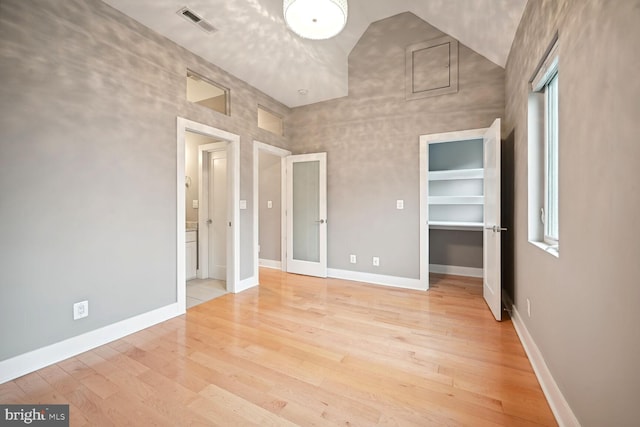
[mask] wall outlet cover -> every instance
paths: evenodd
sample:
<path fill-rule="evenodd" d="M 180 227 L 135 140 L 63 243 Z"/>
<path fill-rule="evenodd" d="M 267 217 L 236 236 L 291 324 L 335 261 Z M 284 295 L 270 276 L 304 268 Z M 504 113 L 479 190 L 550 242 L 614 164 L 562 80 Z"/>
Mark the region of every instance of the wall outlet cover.
<path fill-rule="evenodd" d="M 83 302 L 74 303 L 73 308 L 73 316 L 74 320 L 77 320 L 88 316 L 88 301 L 81 301 Z"/>

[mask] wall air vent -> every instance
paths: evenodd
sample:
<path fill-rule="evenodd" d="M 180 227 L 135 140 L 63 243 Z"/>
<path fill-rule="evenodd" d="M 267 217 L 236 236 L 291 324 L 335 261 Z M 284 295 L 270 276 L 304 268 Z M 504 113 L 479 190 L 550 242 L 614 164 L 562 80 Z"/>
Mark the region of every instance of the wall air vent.
<path fill-rule="evenodd" d="M 209 23 L 196 13 L 185 6 L 176 12 L 179 15 L 189 22 L 197 26 L 207 33 L 212 33 L 217 31 L 217 29 Z"/>

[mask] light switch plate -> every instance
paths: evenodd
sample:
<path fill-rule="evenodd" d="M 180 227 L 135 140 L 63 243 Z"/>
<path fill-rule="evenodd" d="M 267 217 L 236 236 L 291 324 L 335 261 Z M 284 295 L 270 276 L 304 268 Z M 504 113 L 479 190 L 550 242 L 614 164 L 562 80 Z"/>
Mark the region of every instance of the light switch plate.
<path fill-rule="evenodd" d="M 404 201 L 402 200 L 397 200 L 396 205 L 397 209 L 400 210 L 404 209 Z"/>
<path fill-rule="evenodd" d="M 199 207 L 199 201 L 197 200 L 192 200 L 192 208 L 194 209 L 198 209 Z"/>
<path fill-rule="evenodd" d="M 267 208 L 271 209 L 273 207 L 273 203 L 270 199 L 267 203 Z"/>
<path fill-rule="evenodd" d="M 239 207 L 242 211 L 243 210 L 247 209 L 247 201 L 245 200 L 240 200 L 239 203 Z"/>

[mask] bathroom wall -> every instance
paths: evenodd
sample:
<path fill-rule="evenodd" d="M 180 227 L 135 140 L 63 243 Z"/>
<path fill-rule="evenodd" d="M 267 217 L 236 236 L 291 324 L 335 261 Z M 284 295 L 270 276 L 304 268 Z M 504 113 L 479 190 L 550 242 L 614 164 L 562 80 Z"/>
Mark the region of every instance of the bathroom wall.
<path fill-rule="evenodd" d="M 193 207 L 193 201 L 199 199 L 199 184 L 198 179 L 199 175 L 198 146 L 211 143 L 218 142 L 218 140 L 192 132 L 187 132 L 185 136 L 185 209 L 187 222 L 198 222 L 198 209 Z"/>

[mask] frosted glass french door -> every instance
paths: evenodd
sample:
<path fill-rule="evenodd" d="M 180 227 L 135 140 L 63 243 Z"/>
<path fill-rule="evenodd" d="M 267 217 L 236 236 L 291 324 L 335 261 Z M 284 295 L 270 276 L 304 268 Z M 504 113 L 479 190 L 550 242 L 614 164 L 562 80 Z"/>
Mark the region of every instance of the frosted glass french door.
<path fill-rule="evenodd" d="M 288 272 L 320 277 L 327 277 L 327 237 L 326 192 L 326 153 L 316 153 L 301 155 L 294 155 L 286 157 L 287 167 L 287 259 L 286 264 Z"/>

